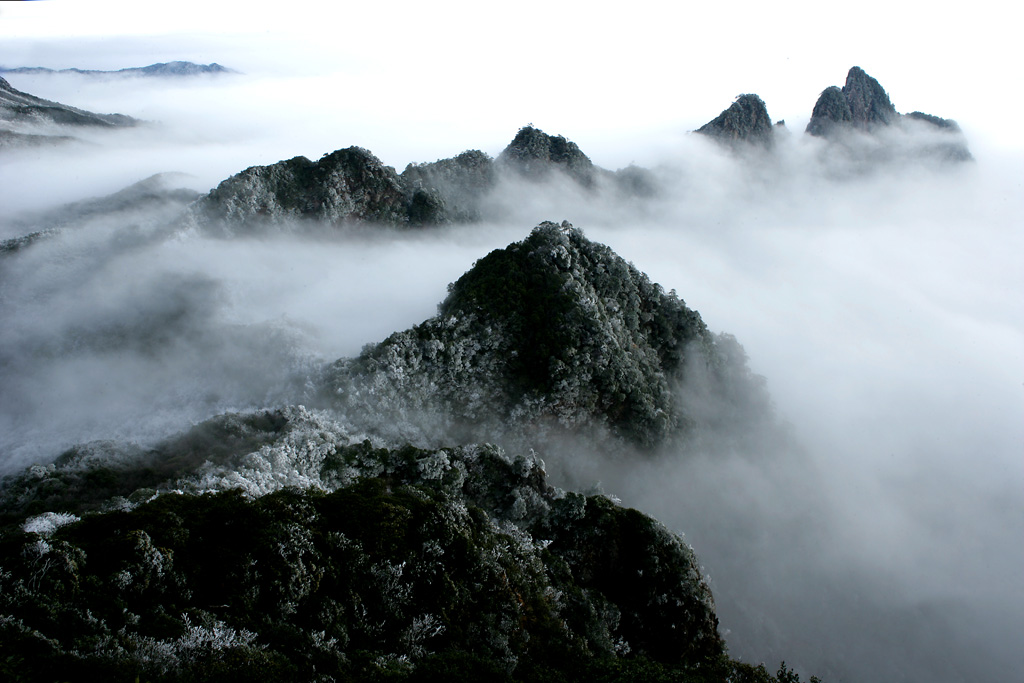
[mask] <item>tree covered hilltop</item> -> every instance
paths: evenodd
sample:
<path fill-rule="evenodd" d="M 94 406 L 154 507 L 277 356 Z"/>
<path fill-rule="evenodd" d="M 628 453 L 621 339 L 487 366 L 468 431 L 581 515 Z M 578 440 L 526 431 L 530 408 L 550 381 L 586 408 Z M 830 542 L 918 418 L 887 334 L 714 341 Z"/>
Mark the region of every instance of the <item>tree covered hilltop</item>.
<path fill-rule="evenodd" d="M 3 481 L 0 491 L 0 668 L 6 680 L 522 681 L 659 681 L 768 683 L 799 680 L 784 664 L 775 675 L 729 657 L 704 568 L 683 538 L 654 519 L 603 494 L 574 492 L 551 485 L 541 453 L 565 436 L 605 457 L 654 457 L 658 445 L 675 438 L 685 441 L 722 427 L 772 421 L 761 383 L 748 372 L 739 344 L 709 332 L 698 314 L 615 254 L 568 224 L 543 223 L 524 240 L 487 255 L 453 284 L 436 317 L 309 376 L 304 391 L 315 407 L 292 405 L 217 416 L 149 447 L 117 440 L 84 443 Z M 696 412 L 684 386 L 693 374 L 722 410 Z"/>

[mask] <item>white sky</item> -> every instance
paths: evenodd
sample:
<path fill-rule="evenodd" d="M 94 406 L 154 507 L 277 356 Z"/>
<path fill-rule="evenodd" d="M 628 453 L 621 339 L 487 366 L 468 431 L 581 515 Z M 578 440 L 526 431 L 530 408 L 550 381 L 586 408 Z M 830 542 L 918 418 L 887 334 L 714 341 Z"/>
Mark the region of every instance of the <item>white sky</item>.
<path fill-rule="evenodd" d="M 317 97 L 316 105 L 336 107 L 343 116 L 395 130 L 394 134 L 449 138 L 459 133 L 465 141 L 444 156 L 475 146 L 494 153 L 526 122 L 571 138 L 593 157 L 594 139 L 608 145 L 611 158 L 600 165 L 615 167 L 620 160 L 613 138 L 623 147 L 646 130 L 691 130 L 714 117 L 742 92 L 755 92 L 765 100 L 772 118 L 802 129 L 819 92 L 830 84 L 842 85 L 848 67 L 858 64 L 882 83 L 901 112 L 919 110 L 960 121 L 973 143 L 985 138 L 997 146 L 1024 147 L 1016 116 L 1020 97 L 1014 94 L 1021 60 L 1015 34 L 1022 22 L 1020 7 L 986 0 L 950 10 L 874 0 L 832 8 L 820 2 L 675 3 L 640 0 L 603 9 L 585 3 L 529 0 L 498 4 L 460 0 L 369 2 L 184 2 L 160 4 L 110 0 L 89 3 L 55 0 L 0 5 L 0 65 L 115 69 L 177 59 L 221 63 L 257 76 L 331 76 L 335 92 Z M 417 159 L 384 159 L 399 166 Z"/>

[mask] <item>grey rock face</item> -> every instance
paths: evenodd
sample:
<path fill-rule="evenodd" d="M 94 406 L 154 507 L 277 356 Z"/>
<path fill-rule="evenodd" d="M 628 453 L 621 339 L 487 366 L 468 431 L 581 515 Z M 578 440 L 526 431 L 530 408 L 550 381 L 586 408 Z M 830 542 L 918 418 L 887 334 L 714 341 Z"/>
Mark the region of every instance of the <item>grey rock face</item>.
<path fill-rule="evenodd" d="M 885 158 L 900 156 L 948 161 L 967 161 L 973 158 L 956 122 L 916 111 L 906 115 L 900 115 L 891 102 L 888 95 L 879 83 L 856 65 L 850 69 L 843 89 L 833 86 L 825 89 L 818 98 L 805 132 L 811 135 L 837 140 L 844 138 L 847 131 L 859 131 L 881 136 L 884 131 L 894 131 L 888 135 L 886 149 L 875 151 Z M 901 135 L 912 130 L 925 134 L 921 136 Z"/>
<path fill-rule="evenodd" d="M 860 68 L 855 66 L 850 69 L 842 93 L 849 105 L 854 125 L 866 129 L 870 129 L 875 126 L 884 126 L 891 125 L 897 121 L 899 116 L 888 95 L 879 83 Z"/>
<path fill-rule="evenodd" d="M 850 69 L 843 89 L 831 85 L 822 92 L 814 107 L 806 132 L 813 135 L 826 137 L 837 131 L 852 128 L 869 131 L 899 123 L 900 117 L 884 89 L 879 83 L 860 68 L 855 66 Z"/>
<path fill-rule="evenodd" d="M 717 117 L 696 131 L 727 144 L 746 143 L 770 149 L 774 143 L 772 123 L 764 102 L 756 94 L 743 94 L 738 97 L 734 103 Z"/>
<path fill-rule="evenodd" d="M 900 118 L 884 89 L 879 83 L 860 68 L 855 66 L 850 69 L 843 89 L 831 85 L 822 92 L 814 107 L 806 132 L 813 135 L 826 137 L 838 131 L 851 128 L 868 131 L 898 123 Z"/>
<path fill-rule="evenodd" d="M 811 118 L 806 129 L 807 133 L 818 136 L 827 136 L 836 126 L 850 125 L 853 120 L 852 110 L 841 89 L 836 86 L 830 86 L 821 93 L 814 107 Z"/>

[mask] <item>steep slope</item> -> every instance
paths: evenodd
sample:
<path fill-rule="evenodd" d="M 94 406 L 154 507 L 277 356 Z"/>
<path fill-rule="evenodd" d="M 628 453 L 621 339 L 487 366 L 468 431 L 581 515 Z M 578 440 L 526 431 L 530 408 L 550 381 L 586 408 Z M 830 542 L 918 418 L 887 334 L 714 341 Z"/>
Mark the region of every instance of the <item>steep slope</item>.
<path fill-rule="evenodd" d="M 0 77 L 0 121 L 10 124 L 26 125 L 55 124 L 66 126 L 86 126 L 108 128 L 134 126 L 139 122 L 131 117 L 119 114 L 97 114 L 59 103 L 43 99 L 17 90 L 4 79 Z"/>
<path fill-rule="evenodd" d="M 744 143 L 768 149 L 774 145 L 773 127 L 764 102 L 756 94 L 743 94 L 738 97 L 734 103 L 717 117 L 700 128 L 696 132 L 706 135 L 726 144 Z"/>
<path fill-rule="evenodd" d="M 870 129 L 876 126 L 892 125 L 898 118 L 898 114 L 889 97 L 878 81 L 870 76 L 859 67 L 854 66 L 849 70 L 846 81 L 842 89 L 842 93 L 850 108 L 852 124 L 863 129 Z"/>
<path fill-rule="evenodd" d="M 611 433 L 605 444 L 627 443 L 643 447 L 654 446 L 725 417 L 727 409 L 712 416 L 688 409 L 684 381 L 689 380 L 688 391 L 701 393 L 739 412 L 767 402 L 759 385 L 746 368 L 741 350 L 731 339 L 711 334 L 698 314 L 671 293 L 667 293 L 607 247 L 591 242 L 569 224 L 543 223 L 527 239 L 486 256 L 452 286 L 436 317 L 367 349 L 357 358 L 338 361 L 329 371 L 323 385 L 328 402 L 359 423 L 369 425 L 395 439 L 505 438 L 535 444 L 550 431 Z"/>
<path fill-rule="evenodd" d="M 834 129 L 847 125 L 852 125 L 853 115 L 849 103 L 840 88 L 836 86 L 829 86 L 820 95 L 813 108 L 811 118 L 805 130 L 808 134 L 825 137 L 831 134 Z"/>

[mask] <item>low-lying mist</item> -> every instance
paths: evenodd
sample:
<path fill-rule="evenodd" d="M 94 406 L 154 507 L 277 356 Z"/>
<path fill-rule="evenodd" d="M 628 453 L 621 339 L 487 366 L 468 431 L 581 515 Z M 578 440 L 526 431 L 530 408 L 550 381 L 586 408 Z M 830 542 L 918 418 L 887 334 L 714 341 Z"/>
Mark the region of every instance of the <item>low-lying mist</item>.
<path fill-rule="evenodd" d="M 1024 316 L 1019 258 L 1024 251 L 1021 158 L 975 148 L 976 163 L 935 168 L 907 151 L 879 166 L 831 154 L 825 143 L 797 132 L 780 138 L 775 155 L 735 155 L 698 136 L 675 135 L 659 155 L 635 160 L 657 172 L 660 185 L 653 199 L 590 192 L 558 179 L 544 185 L 507 185 L 491 199 L 488 223 L 415 230 L 350 231 L 327 237 L 297 234 L 221 240 L 142 213 L 68 221 L 54 234 L 0 261 L 0 473 L 51 459 L 75 443 L 99 438 L 151 442 L 221 412 L 299 401 L 308 372 L 433 315 L 449 284 L 491 250 L 523 238 L 542 220 L 568 220 L 624 257 L 700 313 L 711 330 L 734 333 L 767 386 L 797 446 L 780 450 L 773 441 L 747 450 L 600 463 L 580 453 L 547 463 L 558 484 L 586 489 L 597 485 L 686 534 L 709 572 L 731 652 L 748 660 L 786 663 L 830 681 L 962 681 L 1012 679 L 1024 666 L 1016 641 L 1024 628 L 1024 461 Z M 83 135 L 83 144 L 3 153 L 0 177 L 12 213 L 108 193 L 159 171 L 183 171 L 201 191 L 247 166 L 359 144 L 396 163 L 347 126 L 302 133 L 278 113 L 229 135 L 234 110 L 221 109 L 232 86 L 209 82 L 180 88 L 209 102 L 210 128 L 194 130 L 205 119 L 150 89 L 134 96 L 155 105 L 127 111 L 113 99 L 70 103 L 164 121 L 136 130 Z M 504 142 L 460 140 L 437 157 L 479 146 L 495 157 Z M 6 221 L 0 237 L 13 237 L 22 224 Z M 582 147 L 600 165 L 602 151 Z M 300 141 L 285 151 L 287 133 Z M 57 87 L 41 96 L 63 99 Z"/>

